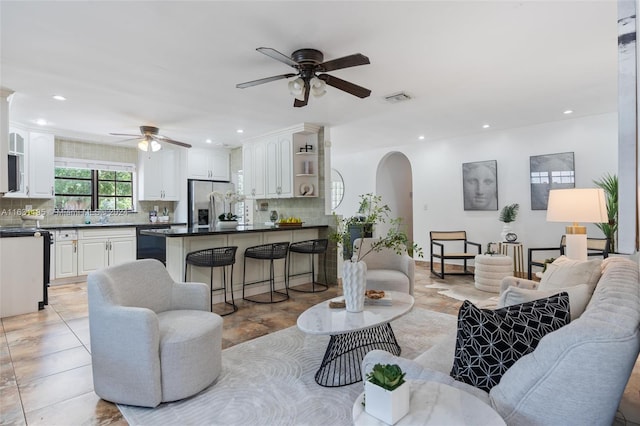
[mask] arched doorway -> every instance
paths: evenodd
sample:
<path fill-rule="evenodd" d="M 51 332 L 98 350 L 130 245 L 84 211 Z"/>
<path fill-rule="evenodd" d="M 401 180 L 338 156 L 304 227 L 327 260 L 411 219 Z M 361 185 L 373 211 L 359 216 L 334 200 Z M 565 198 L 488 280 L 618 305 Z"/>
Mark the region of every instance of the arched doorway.
<path fill-rule="evenodd" d="M 413 241 L 413 228 L 412 173 L 411 164 L 407 157 L 402 153 L 398 152 L 391 152 L 384 156 L 379 163 L 376 174 L 376 194 L 382 196 L 383 202 L 390 207 L 392 217 L 400 217 L 402 218 L 409 241 Z M 385 235 L 389 227 L 384 225 L 376 228 L 376 234 L 381 235 Z"/>

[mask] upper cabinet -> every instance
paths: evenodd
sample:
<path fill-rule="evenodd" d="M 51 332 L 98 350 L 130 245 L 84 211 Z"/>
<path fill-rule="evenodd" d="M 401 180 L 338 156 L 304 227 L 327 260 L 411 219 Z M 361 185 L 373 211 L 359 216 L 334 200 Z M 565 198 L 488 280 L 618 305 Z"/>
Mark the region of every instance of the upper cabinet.
<path fill-rule="evenodd" d="M 267 198 L 285 197 L 289 198 L 293 196 L 292 190 L 293 182 L 291 170 L 292 170 L 292 138 L 290 133 L 286 133 L 275 135 L 266 141 L 266 171 L 265 175 L 266 181 L 266 194 Z"/>
<path fill-rule="evenodd" d="M 243 145 L 244 194 L 251 198 L 277 198 L 318 197 L 318 133 L 321 127 L 307 123 L 296 126 L 246 141 Z"/>
<path fill-rule="evenodd" d="M 187 151 L 187 175 L 189 179 L 228 181 L 230 180 L 229 151 L 222 149 L 196 149 L 192 148 Z"/>
<path fill-rule="evenodd" d="M 160 151 L 154 152 L 147 152 L 139 151 L 138 174 L 138 179 L 139 199 L 145 201 L 177 201 L 179 198 L 179 190 L 178 186 L 179 178 L 179 164 L 180 154 L 179 149 L 173 149 L 164 147 Z"/>
<path fill-rule="evenodd" d="M 260 141 L 247 142 L 243 144 L 243 159 L 244 195 L 249 198 L 265 198 L 265 155 L 266 145 Z"/>
<path fill-rule="evenodd" d="M 29 132 L 19 128 L 10 128 L 8 153 L 15 156 L 17 160 L 17 190 L 3 195 L 10 198 L 54 198 L 54 170 L 55 138 L 53 134 L 33 132 Z"/>

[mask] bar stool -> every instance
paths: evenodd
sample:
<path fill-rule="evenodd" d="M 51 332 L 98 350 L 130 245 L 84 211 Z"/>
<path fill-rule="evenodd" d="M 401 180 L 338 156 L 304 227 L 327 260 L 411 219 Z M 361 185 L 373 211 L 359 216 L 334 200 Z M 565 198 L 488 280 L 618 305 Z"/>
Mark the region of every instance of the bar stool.
<path fill-rule="evenodd" d="M 314 259 L 316 254 L 321 254 L 326 252 L 328 245 L 328 239 L 313 239 L 292 243 L 289 247 L 288 278 L 289 276 L 288 282 L 290 282 L 290 277 L 309 274 L 313 275 L 312 276 L 311 290 L 291 287 L 290 290 L 311 293 L 326 291 L 328 288 L 326 262 L 326 255 L 324 258 L 324 271 L 325 283 L 315 282 L 315 264 Z M 311 271 L 303 272 L 295 274 L 290 274 L 291 262 L 291 253 L 309 254 L 311 261 Z M 316 285 L 321 288 L 316 289 Z"/>
<path fill-rule="evenodd" d="M 238 308 L 235 303 L 233 291 L 233 269 L 235 262 L 235 257 L 238 246 L 230 246 L 226 247 L 219 247 L 200 250 L 191 252 L 186 255 L 185 262 L 185 269 L 184 280 L 187 280 L 187 265 L 202 267 L 210 267 L 210 284 L 212 296 L 214 291 L 224 290 L 224 303 L 232 307 L 232 311 L 219 315 L 224 316 L 237 312 Z M 213 288 L 213 269 L 217 267 L 222 267 L 222 280 L 221 287 Z M 227 279 L 226 274 L 227 266 L 231 266 L 231 281 L 229 285 L 231 292 L 231 302 L 227 302 Z M 211 312 L 213 312 L 213 303 L 211 303 Z"/>
<path fill-rule="evenodd" d="M 278 242 L 276 243 L 265 244 L 247 248 L 244 253 L 243 274 L 243 299 L 257 303 L 276 303 L 285 301 L 289 299 L 287 277 L 286 273 L 287 267 L 287 258 L 289 242 Z M 269 279 L 246 283 L 246 259 L 270 260 L 270 270 Z M 257 295 L 251 298 L 245 297 L 245 288 L 248 286 L 269 281 L 270 287 L 270 295 L 268 300 L 263 300 Z M 274 259 L 285 259 L 285 292 L 277 291 L 275 287 Z"/>

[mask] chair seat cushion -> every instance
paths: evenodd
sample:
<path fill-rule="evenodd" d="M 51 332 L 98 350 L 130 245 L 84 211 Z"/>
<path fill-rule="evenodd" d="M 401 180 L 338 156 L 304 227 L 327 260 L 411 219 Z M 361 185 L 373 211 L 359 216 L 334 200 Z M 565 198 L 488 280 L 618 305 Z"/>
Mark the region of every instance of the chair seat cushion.
<path fill-rule="evenodd" d="M 218 376 L 221 370 L 221 353 L 222 317 L 207 311 L 176 310 L 163 312 L 158 314 L 160 334 L 160 357 L 162 380 L 162 398 L 163 402 L 178 400 L 192 395 L 202 390 L 211 384 Z"/>
<path fill-rule="evenodd" d="M 409 293 L 410 289 L 410 284 L 409 277 L 400 271 L 385 269 L 373 269 L 367 271 L 366 280 L 368 281 L 366 286 L 368 290 L 385 290 Z"/>

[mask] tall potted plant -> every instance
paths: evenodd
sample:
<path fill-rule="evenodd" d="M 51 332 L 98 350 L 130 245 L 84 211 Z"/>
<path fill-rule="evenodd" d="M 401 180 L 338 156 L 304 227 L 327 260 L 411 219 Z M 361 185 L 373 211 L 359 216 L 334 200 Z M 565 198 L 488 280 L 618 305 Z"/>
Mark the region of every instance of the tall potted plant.
<path fill-rule="evenodd" d="M 340 220 L 336 217 L 336 231 L 330 234 L 330 238 L 345 250 L 353 247 L 353 243 L 356 239 L 373 236 L 364 232 L 365 224 L 371 228 L 377 224 L 390 222 L 391 226 L 386 235 L 376 240 L 368 250 L 362 250 L 362 245 L 358 246 L 345 260 L 343 267 L 343 290 L 347 312 L 361 312 L 364 308 L 364 295 L 366 287 L 366 263 L 362 260 L 373 251 L 379 251 L 385 248 L 393 249 L 398 253 L 408 249 L 412 254 L 422 257 L 422 249 L 414 243 L 410 243 L 406 234 L 402 229 L 402 218 L 390 218 L 390 208 L 381 202 L 383 197 L 371 194 L 360 195 L 362 201 L 361 208 L 356 216 L 344 218 Z M 353 224 L 360 224 L 361 232 L 353 233 Z M 367 207 L 363 210 L 367 213 L 361 213 L 363 204 Z"/>
<path fill-rule="evenodd" d="M 596 225 L 609 240 L 609 252 L 612 253 L 616 252 L 616 247 L 618 224 L 618 176 L 607 173 L 601 179 L 593 181 L 595 185 L 604 190 L 606 197 L 606 203 L 608 218 L 608 222 L 596 224 Z"/>

